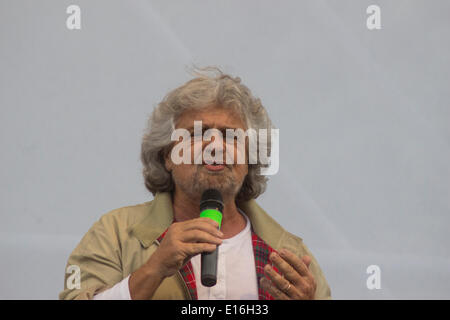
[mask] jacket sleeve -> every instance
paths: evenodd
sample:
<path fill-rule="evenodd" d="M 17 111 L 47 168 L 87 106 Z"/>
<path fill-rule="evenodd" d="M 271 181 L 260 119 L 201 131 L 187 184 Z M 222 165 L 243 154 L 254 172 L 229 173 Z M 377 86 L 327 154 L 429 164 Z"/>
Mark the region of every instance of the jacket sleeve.
<path fill-rule="evenodd" d="M 67 300 L 76 299 L 93 299 L 94 295 L 112 287 L 123 279 L 120 244 L 118 238 L 117 225 L 111 215 L 106 214 L 90 228 L 77 246 L 70 255 L 67 263 L 66 270 L 79 270 L 79 277 L 74 273 L 66 273 L 64 280 L 64 290 L 59 294 L 59 298 Z M 77 287 L 77 276 L 80 281 Z M 68 266 L 76 266 L 72 269 Z"/>

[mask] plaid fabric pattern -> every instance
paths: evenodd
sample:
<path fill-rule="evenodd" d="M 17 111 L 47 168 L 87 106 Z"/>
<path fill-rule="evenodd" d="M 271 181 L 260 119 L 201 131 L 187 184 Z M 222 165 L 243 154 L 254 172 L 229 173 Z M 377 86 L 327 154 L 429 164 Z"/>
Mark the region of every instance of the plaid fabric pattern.
<path fill-rule="evenodd" d="M 277 268 L 272 265 L 269 259 L 269 255 L 273 252 L 277 252 L 272 248 L 265 242 L 252 230 L 252 234 L 251 234 L 253 250 L 254 254 L 256 271 L 258 286 L 258 294 L 259 300 L 273 300 L 274 298 L 266 291 L 261 288 L 260 283 L 261 278 L 265 276 L 264 269 L 265 264 L 271 264 L 274 270 L 278 272 Z M 195 276 L 193 270 L 190 260 L 187 264 L 180 269 L 180 272 L 185 283 L 189 291 L 190 295 L 193 300 L 198 300 Z M 167 231 L 167 229 L 157 238 L 160 243 L 163 239 Z"/>
<path fill-rule="evenodd" d="M 252 242 L 255 260 L 255 264 L 258 283 L 258 292 L 259 300 L 272 300 L 274 299 L 268 292 L 263 290 L 260 285 L 260 280 L 265 276 L 264 269 L 264 265 L 268 264 L 272 265 L 273 269 L 278 272 L 279 272 L 277 268 L 273 266 L 269 258 L 271 253 L 277 251 L 272 248 L 265 242 L 254 233 L 252 229 Z M 269 278 L 266 276 L 267 280 Z"/>

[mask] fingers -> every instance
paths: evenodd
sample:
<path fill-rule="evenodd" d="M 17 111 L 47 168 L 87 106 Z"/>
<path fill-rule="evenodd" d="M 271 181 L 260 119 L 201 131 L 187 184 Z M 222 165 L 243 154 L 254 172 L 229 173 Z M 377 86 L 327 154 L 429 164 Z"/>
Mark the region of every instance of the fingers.
<path fill-rule="evenodd" d="M 214 244 L 219 245 L 222 243 L 222 239 L 220 237 L 212 235 L 210 233 L 200 230 L 188 230 L 181 235 L 181 239 L 179 239 L 183 242 L 193 243 L 197 242 Z"/>
<path fill-rule="evenodd" d="M 181 241 L 180 248 L 187 255 L 191 257 L 203 252 L 213 252 L 222 242 L 223 233 L 218 230 L 218 223 L 212 219 L 206 218 L 197 218 L 176 224 L 174 232 L 176 238 Z"/>
<path fill-rule="evenodd" d="M 299 284 L 302 280 L 300 274 L 288 263 L 275 252 L 273 252 L 269 257 L 269 258 L 272 262 L 284 276 L 287 280 L 295 284 Z M 271 268 L 270 268 L 271 274 L 275 275 L 276 273 L 281 279 L 281 275 L 276 272 Z M 270 265 L 265 266 L 270 267 Z"/>
<path fill-rule="evenodd" d="M 288 300 L 290 299 L 286 293 L 285 293 L 271 282 L 271 281 L 265 278 L 262 278 L 260 282 L 261 287 L 271 295 L 274 299 L 279 300 Z"/>
<path fill-rule="evenodd" d="M 306 299 L 313 298 L 316 286 L 314 278 L 308 268 L 312 260 L 311 257 L 307 256 L 300 258 L 296 256 L 292 253 L 284 249 L 282 249 L 278 255 L 275 251 L 268 257 L 277 268 L 282 275 L 277 272 L 269 265 L 265 265 L 265 272 L 271 281 L 271 285 L 285 294 L 287 297 L 295 299 Z M 284 298 L 277 291 L 272 288 L 272 289 L 279 297 L 280 299 Z"/>
<path fill-rule="evenodd" d="M 185 222 L 186 225 L 189 226 L 193 225 L 195 226 L 201 224 L 205 224 L 210 225 L 216 228 L 219 226 L 218 222 L 209 218 L 204 217 L 200 217 L 198 218 L 192 219 Z"/>
<path fill-rule="evenodd" d="M 264 270 L 266 274 L 272 281 L 272 285 L 273 283 L 276 287 L 278 289 L 285 293 L 287 295 L 290 293 L 286 291 L 288 287 L 290 290 L 290 280 L 287 279 L 282 276 L 277 272 L 269 265 L 264 266 Z"/>
<path fill-rule="evenodd" d="M 205 243 L 190 243 L 186 245 L 188 251 L 188 255 L 191 256 L 191 257 L 204 252 L 212 252 L 217 249 L 217 245 L 213 244 Z"/>
<path fill-rule="evenodd" d="M 197 218 L 182 223 L 182 227 L 183 231 L 186 231 L 196 229 L 203 230 L 203 231 L 211 233 L 213 235 L 219 236 L 223 236 L 222 231 L 221 233 L 218 229 L 218 225 L 219 226 L 217 222 L 211 219 L 207 218 Z"/>
<path fill-rule="evenodd" d="M 218 223 L 208 218 L 198 218 L 182 223 L 180 233 L 180 240 L 184 242 L 205 242 L 217 244 L 221 244 L 222 242 L 223 233 L 218 230 Z"/>
<path fill-rule="evenodd" d="M 303 289 L 308 287 L 307 281 L 300 276 L 294 268 L 293 268 L 286 262 L 277 254 L 274 251 L 269 258 L 276 266 L 283 276 L 274 270 L 272 266 L 266 265 L 264 269 L 265 273 L 271 280 L 271 285 L 276 288 L 271 288 L 280 298 L 273 297 L 279 299 L 284 299 L 283 295 L 279 295 L 281 294 L 277 291 L 281 291 L 286 297 L 296 299 L 304 299 Z M 298 291 L 297 288 L 301 288 L 303 290 Z"/>
<path fill-rule="evenodd" d="M 283 260 L 284 260 L 302 276 L 307 278 L 311 280 L 313 279 L 313 276 L 309 269 L 309 265 L 311 261 L 311 259 L 309 256 L 305 256 L 301 259 L 297 256 L 291 252 L 286 249 L 282 249 L 281 251 L 280 249 L 280 255 Z M 309 261 L 308 265 L 305 264 L 305 259 L 307 263 Z"/>

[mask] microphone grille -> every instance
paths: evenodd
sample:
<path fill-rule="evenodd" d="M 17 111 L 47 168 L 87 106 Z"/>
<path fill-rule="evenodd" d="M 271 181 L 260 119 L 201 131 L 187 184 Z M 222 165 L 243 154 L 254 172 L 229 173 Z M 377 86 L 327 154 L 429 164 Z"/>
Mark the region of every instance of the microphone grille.
<path fill-rule="evenodd" d="M 220 192 L 216 189 L 208 189 L 203 192 L 201 199 L 200 206 L 201 209 L 211 206 L 216 206 L 221 212 L 223 209 L 223 200 Z"/>

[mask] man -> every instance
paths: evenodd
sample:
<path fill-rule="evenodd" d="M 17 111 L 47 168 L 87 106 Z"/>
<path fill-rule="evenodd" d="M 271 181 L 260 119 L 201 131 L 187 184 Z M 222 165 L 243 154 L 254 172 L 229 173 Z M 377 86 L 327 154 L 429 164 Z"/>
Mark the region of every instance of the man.
<path fill-rule="evenodd" d="M 141 156 L 146 187 L 155 196 L 153 201 L 112 211 L 101 217 L 86 234 L 69 258 L 68 263 L 79 267 L 81 279 L 79 288 L 66 288 L 60 294 L 60 299 L 330 299 L 330 289 L 318 263 L 300 238 L 286 231 L 258 206 L 254 199 L 264 192 L 267 178 L 259 173 L 265 165 L 260 159 L 253 163 L 249 161 L 249 138 L 245 139 L 245 161 L 237 161 L 240 150 L 239 140 L 225 141 L 215 134 L 213 139 L 203 139 L 205 131 L 223 132 L 227 130 L 272 129 L 271 122 L 263 106 L 240 81 L 213 68 L 216 74 L 197 73 L 197 77 L 169 93 L 157 107 L 150 118 L 148 130 L 143 139 Z M 207 218 L 199 218 L 199 206 L 202 193 L 209 188 L 217 189 L 223 197 L 223 218 L 219 231 L 217 222 Z M 213 251 L 219 246 L 217 285 L 205 288 L 200 281 L 200 253 Z M 214 159 L 196 161 L 200 149 L 200 156 L 212 143 L 222 148 L 214 149 Z M 193 139 L 173 139 L 174 130 L 184 130 Z M 231 154 L 231 162 L 223 159 L 225 154 Z M 196 128 L 201 123 L 200 136 Z M 178 161 L 181 154 L 186 161 Z"/>

